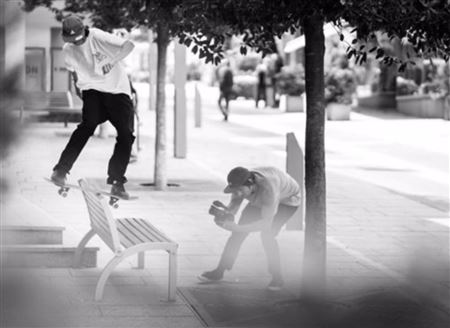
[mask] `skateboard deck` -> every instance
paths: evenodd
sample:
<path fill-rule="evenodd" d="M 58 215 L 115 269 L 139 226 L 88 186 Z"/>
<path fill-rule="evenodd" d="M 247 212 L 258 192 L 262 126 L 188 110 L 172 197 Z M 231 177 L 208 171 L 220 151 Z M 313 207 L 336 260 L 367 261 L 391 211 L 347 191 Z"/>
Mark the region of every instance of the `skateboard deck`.
<path fill-rule="evenodd" d="M 118 208 L 119 206 L 118 202 L 121 200 L 125 201 L 129 201 L 138 199 L 138 197 L 136 196 L 129 196 L 129 198 L 126 198 L 115 195 L 105 191 L 101 190 L 92 189 L 91 191 L 96 192 L 94 193 L 100 194 L 104 196 L 109 197 L 109 205 L 110 205 L 114 208 Z"/>
<path fill-rule="evenodd" d="M 92 188 L 93 189 L 89 189 L 89 191 L 108 197 L 109 197 L 109 205 L 110 205 L 114 208 L 119 208 L 119 203 L 118 205 L 119 200 L 129 201 L 130 200 L 135 200 L 139 198 L 136 196 L 131 196 L 128 198 L 121 197 L 117 195 L 115 195 L 105 191 Z M 46 177 L 44 177 L 44 181 L 45 180 L 58 187 L 59 187 L 58 194 L 62 196 L 63 197 L 67 197 L 69 190 L 72 188 L 76 189 L 81 190 L 80 186 L 68 183 L 63 184 L 59 184 Z"/>
<path fill-rule="evenodd" d="M 44 181 L 45 180 L 58 187 L 59 187 L 58 194 L 65 198 L 66 197 L 67 197 L 69 190 L 72 188 L 80 190 L 81 189 L 80 186 L 73 184 L 68 183 L 62 184 L 55 183 L 54 181 L 48 178 L 44 177 Z"/>

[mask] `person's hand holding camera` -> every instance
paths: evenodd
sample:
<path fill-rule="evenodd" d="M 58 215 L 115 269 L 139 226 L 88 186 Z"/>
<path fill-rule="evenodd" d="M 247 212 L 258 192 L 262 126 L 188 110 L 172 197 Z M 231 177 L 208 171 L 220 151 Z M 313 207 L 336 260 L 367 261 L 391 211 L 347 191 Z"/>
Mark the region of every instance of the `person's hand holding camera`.
<path fill-rule="evenodd" d="M 219 201 L 214 201 L 210 207 L 209 210 L 209 214 L 213 215 L 214 217 L 214 221 L 218 226 L 223 227 L 224 223 L 227 222 L 234 222 L 234 216 L 228 209 L 224 204 Z"/>

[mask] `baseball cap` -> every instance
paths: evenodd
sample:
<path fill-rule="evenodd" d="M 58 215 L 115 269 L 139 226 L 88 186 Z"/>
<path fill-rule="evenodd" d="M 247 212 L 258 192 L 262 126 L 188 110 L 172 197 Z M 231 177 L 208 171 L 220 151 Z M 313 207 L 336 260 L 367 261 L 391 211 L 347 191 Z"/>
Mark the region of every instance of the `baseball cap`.
<path fill-rule="evenodd" d="M 250 178 L 251 174 L 249 170 L 243 167 L 234 167 L 229 173 L 227 177 L 227 180 L 228 184 L 224 190 L 224 193 L 231 193 L 237 188 L 241 186 Z"/>
<path fill-rule="evenodd" d="M 62 35 L 64 42 L 74 42 L 78 41 L 82 39 L 84 35 L 85 27 L 82 20 L 79 17 L 72 15 L 63 19 L 62 24 Z"/>

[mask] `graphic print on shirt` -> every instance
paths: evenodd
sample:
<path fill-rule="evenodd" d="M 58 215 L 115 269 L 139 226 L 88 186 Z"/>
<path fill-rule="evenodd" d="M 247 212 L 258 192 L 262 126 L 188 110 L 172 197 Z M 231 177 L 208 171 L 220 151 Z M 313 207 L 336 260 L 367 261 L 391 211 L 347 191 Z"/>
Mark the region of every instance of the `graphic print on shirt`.
<path fill-rule="evenodd" d="M 95 52 L 93 55 L 97 63 L 99 63 L 103 61 L 105 59 L 106 59 L 107 56 L 99 52 Z"/>

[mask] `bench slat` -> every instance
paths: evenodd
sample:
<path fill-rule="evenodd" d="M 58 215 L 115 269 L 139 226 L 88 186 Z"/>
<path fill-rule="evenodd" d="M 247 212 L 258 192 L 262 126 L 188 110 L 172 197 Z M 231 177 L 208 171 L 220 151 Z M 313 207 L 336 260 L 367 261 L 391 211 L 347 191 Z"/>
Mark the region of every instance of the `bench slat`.
<path fill-rule="evenodd" d="M 136 219 L 132 218 L 133 219 L 126 218 L 121 220 L 127 223 L 126 224 L 129 230 L 133 233 L 137 235 L 144 242 L 149 242 L 147 241 L 156 242 L 160 242 L 161 240 L 154 234 L 142 229 L 141 224 L 140 226 Z"/>
<path fill-rule="evenodd" d="M 118 220 L 117 223 L 118 230 L 121 237 L 125 238 L 130 241 L 133 245 L 136 245 L 147 241 L 141 239 L 137 237 L 135 233 L 125 222 Z"/>
<path fill-rule="evenodd" d="M 99 208 L 93 205 L 92 205 L 91 209 L 90 209 L 92 217 L 92 222 L 94 222 L 108 230 L 110 229 L 109 223 L 107 221 L 104 217 L 103 211 Z"/>
<path fill-rule="evenodd" d="M 129 224 L 130 223 L 126 220 L 122 220 L 124 219 L 120 220 L 121 224 L 126 228 L 128 233 L 134 236 L 138 239 L 140 243 L 152 241 L 151 236 L 148 236 L 145 231 L 141 231 L 134 226 Z"/>
<path fill-rule="evenodd" d="M 102 207 L 100 202 L 95 198 L 95 196 L 89 193 L 90 194 L 86 194 L 88 205 L 89 203 L 88 209 L 90 212 L 92 221 L 96 222 L 100 225 L 109 230 L 110 228 L 109 224 L 105 215 Z"/>
<path fill-rule="evenodd" d="M 116 253 L 119 249 L 121 244 L 115 221 L 108 209 L 104 199 L 101 195 L 98 195 L 94 192 L 87 190 L 88 184 L 84 181 L 80 179 L 79 183 L 82 188 L 82 192 L 87 205 L 92 229 L 104 240 L 108 247 Z"/>
<path fill-rule="evenodd" d="M 99 236 L 105 243 L 109 248 L 114 249 L 114 246 L 112 238 L 110 232 L 105 230 L 105 228 L 97 225 L 96 224 L 92 224 L 91 226 Z"/>
<path fill-rule="evenodd" d="M 118 227 L 119 236 L 120 242 L 123 247 L 128 248 L 135 245 L 133 242 L 120 232 L 120 228 Z"/>
<path fill-rule="evenodd" d="M 156 228 L 154 229 L 147 229 L 145 228 L 145 224 L 146 223 L 142 224 L 138 221 L 143 221 L 143 219 L 129 218 L 125 218 L 126 222 L 135 229 L 142 232 L 146 237 L 147 238 L 153 241 L 160 242 L 161 242 L 161 238 L 160 238 Z"/>
<path fill-rule="evenodd" d="M 108 224 L 106 223 L 102 220 L 91 220 L 91 226 L 94 228 L 98 229 L 102 231 L 108 235 L 111 235 L 111 230 Z M 93 214 L 96 215 L 98 214 Z"/>
<path fill-rule="evenodd" d="M 159 230 L 146 220 L 133 218 L 133 222 L 141 229 L 153 235 L 154 236 L 153 238 L 159 241 L 164 242 L 173 242 Z"/>

